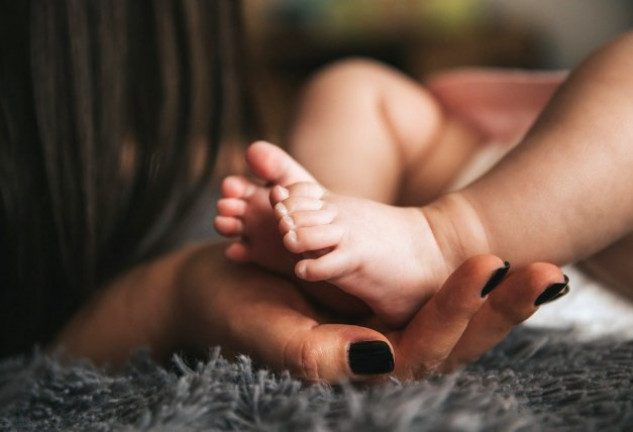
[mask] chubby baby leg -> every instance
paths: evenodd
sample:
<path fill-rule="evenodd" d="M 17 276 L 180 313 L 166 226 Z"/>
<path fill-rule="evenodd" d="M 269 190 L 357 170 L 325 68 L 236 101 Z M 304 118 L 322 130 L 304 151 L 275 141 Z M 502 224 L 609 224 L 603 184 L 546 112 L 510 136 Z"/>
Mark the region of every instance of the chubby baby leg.
<path fill-rule="evenodd" d="M 527 130 L 565 77 L 565 73 L 540 73 L 494 69 L 462 69 L 435 74 L 425 83 L 419 82 L 392 68 L 369 60 L 353 59 L 339 62 L 319 72 L 306 88 L 288 137 L 288 151 L 327 188 L 335 192 L 390 204 L 409 205 L 424 205 L 451 186 L 464 167 L 490 142 L 501 143 L 506 147 L 515 143 Z"/>
<path fill-rule="evenodd" d="M 325 187 L 334 192 L 390 204 L 400 203 L 401 187 L 412 169 L 425 172 L 424 194 L 427 199 L 437 196 L 451 180 L 477 144 L 467 133 L 445 141 L 441 152 L 437 151 L 436 140 L 451 121 L 447 120 L 443 109 L 432 95 L 420 83 L 400 72 L 374 61 L 354 59 L 336 63 L 318 73 L 306 88 L 288 137 L 287 147 L 290 154 L 313 174 Z"/>

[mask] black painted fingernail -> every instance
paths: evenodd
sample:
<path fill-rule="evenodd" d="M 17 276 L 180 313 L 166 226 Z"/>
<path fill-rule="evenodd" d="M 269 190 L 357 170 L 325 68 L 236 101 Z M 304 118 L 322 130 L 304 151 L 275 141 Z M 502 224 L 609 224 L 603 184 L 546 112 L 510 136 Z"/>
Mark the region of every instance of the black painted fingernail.
<path fill-rule="evenodd" d="M 388 373 L 394 370 L 394 358 L 392 353 L 388 344 L 382 341 L 364 341 L 350 344 L 348 355 L 348 362 L 352 372 L 358 375 L 371 375 Z"/>
<path fill-rule="evenodd" d="M 535 306 L 539 306 L 543 304 L 551 302 L 567 294 L 570 290 L 569 283 L 569 279 L 567 275 L 564 275 L 564 282 L 560 283 L 555 283 L 547 287 L 537 298 L 534 303 Z"/>
<path fill-rule="evenodd" d="M 509 271 L 510 267 L 510 263 L 508 261 L 504 261 L 504 266 L 496 270 L 490 278 L 483 288 L 481 292 L 481 297 L 484 297 L 494 290 L 493 289 L 497 287 Z"/>

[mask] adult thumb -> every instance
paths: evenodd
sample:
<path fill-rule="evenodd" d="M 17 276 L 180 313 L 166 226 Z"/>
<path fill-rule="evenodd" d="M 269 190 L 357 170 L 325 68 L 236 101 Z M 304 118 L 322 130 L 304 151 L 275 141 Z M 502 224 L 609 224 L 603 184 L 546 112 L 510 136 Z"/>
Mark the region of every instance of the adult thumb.
<path fill-rule="evenodd" d="M 323 381 L 332 383 L 344 380 L 360 381 L 376 379 L 390 373 L 394 370 L 394 358 L 392 346 L 383 334 L 368 328 L 353 325 L 333 324 L 320 324 L 294 335 L 291 339 L 287 340 L 283 354 L 283 368 L 290 370 L 294 375 L 309 381 Z"/>

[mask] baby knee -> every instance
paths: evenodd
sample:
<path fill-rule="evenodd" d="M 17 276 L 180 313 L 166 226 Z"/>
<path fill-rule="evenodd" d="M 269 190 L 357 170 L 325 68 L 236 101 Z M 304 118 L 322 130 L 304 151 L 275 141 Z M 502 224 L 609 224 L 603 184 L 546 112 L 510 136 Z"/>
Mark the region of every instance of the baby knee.
<path fill-rule="evenodd" d="M 340 97 L 341 93 L 346 94 L 353 92 L 366 95 L 373 90 L 378 91 L 381 81 L 396 73 L 387 66 L 373 60 L 359 57 L 341 60 L 327 66 L 316 73 L 310 81 L 308 85 L 308 94 L 312 91 L 316 94 L 323 94 L 323 92 L 332 92 L 336 94 Z"/>

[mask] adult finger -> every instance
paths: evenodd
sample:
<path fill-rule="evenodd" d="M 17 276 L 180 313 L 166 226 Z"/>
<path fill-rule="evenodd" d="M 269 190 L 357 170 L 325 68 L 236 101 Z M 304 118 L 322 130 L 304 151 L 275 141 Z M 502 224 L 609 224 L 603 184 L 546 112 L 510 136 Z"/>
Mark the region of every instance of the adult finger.
<path fill-rule="evenodd" d="M 257 361 L 278 370 L 290 370 L 293 375 L 311 381 L 337 382 L 343 379 L 360 380 L 376 379 L 391 372 L 394 366 L 393 349 L 385 336 L 375 330 L 358 326 L 326 323 L 296 289 L 288 282 L 249 266 L 237 265 L 222 258 L 222 254 L 214 250 L 197 258 L 199 262 L 189 266 L 190 270 L 184 277 L 184 284 L 186 311 L 185 332 L 195 338 L 190 342 L 204 352 L 210 346 L 221 345 L 225 355 L 248 354 Z"/>
<path fill-rule="evenodd" d="M 511 330 L 535 313 L 541 305 L 554 300 L 567 293 L 569 289 L 568 279 L 556 265 L 545 263 L 534 263 L 519 269 L 512 273 L 496 287 L 480 310 L 474 315 L 464 333 L 447 360 L 443 364 L 441 370 L 450 371 L 460 366 L 474 361 L 501 341 L 509 334 Z"/>
<path fill-rule="evenodd" d="M 462 264 L 447 280 L 441 289 L 423 306 L 412 320 L 400 334 L 391 335 L 397 358 L 396 375 L 404 379 L 418 378 L 439 369 L 462 336 L 471 319 L 479 310 L 486 300 L 481 294 L 506 266 L 502 260 L 492 255 L 482 255 L 471 258 Z"/>

